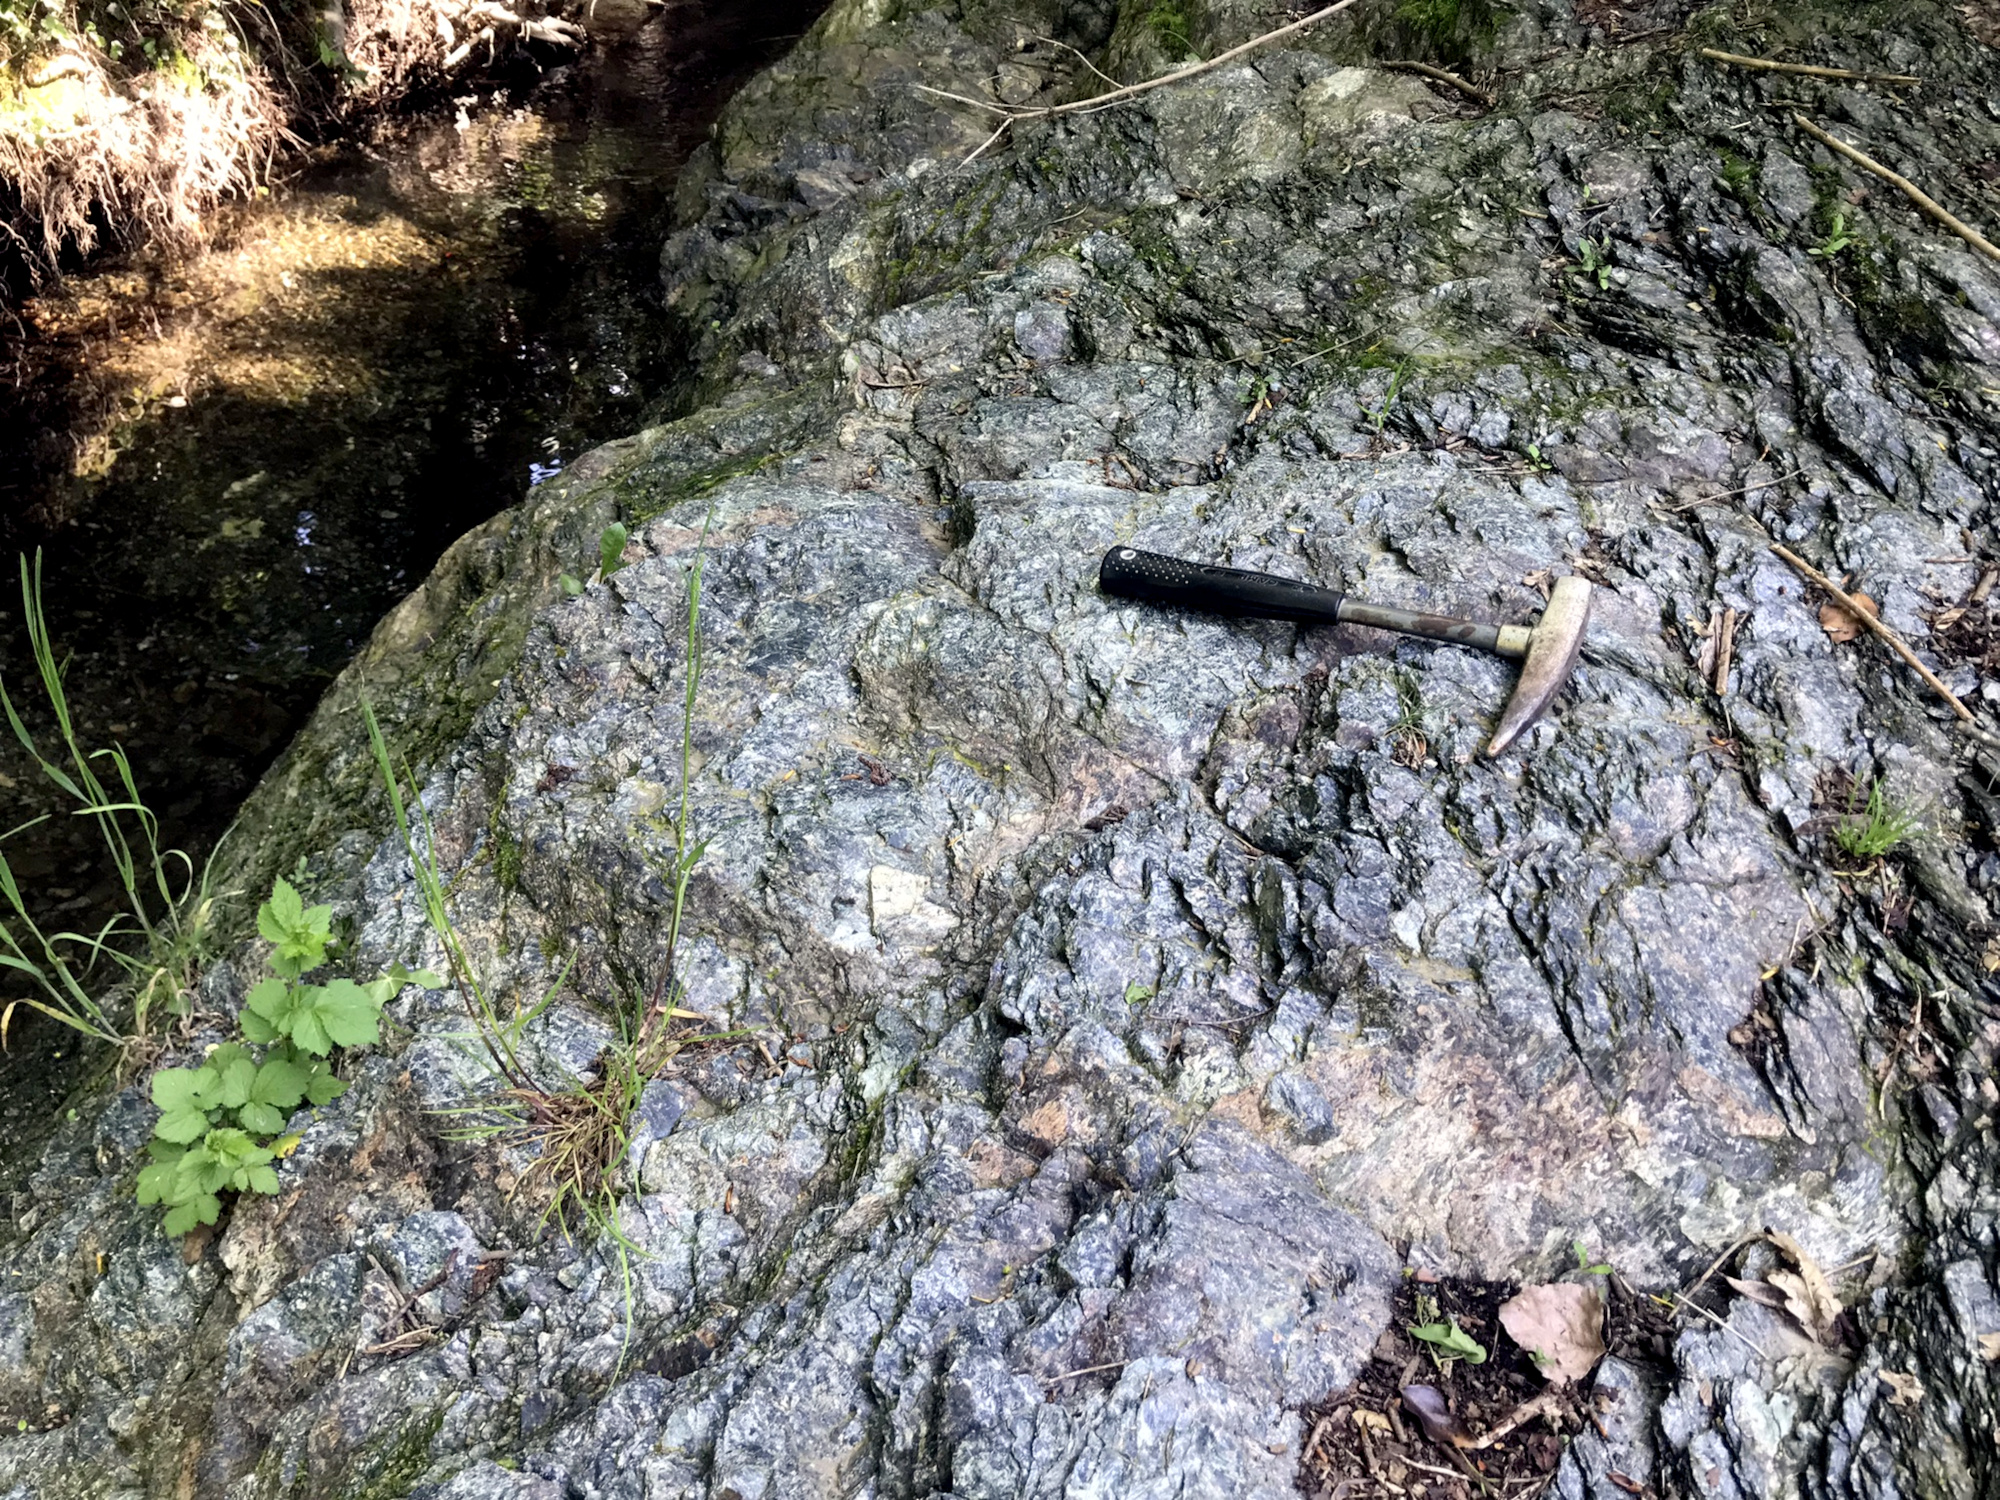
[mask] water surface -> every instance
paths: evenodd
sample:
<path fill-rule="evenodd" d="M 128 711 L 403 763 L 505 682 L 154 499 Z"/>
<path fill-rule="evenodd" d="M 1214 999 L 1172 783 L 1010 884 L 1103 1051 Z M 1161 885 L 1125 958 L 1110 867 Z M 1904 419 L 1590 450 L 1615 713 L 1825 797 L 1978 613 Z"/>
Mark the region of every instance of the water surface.
<path fill-rule="evenodd" d="M 175 265 L 145 255 L 106 263 L 29 303 L 8 354 L 13 391 L 0 390 L 0 510 L 0 667 L 17 696 L 29 666 L 10 569 L 18 550 L 44 549 L 49 622 L 65 654 L 74 712 L 89 744 L 123 744 L 170 843 L 205 851 L 384 611 L 419 581 L 446 545 L 588 446 L 638 428 L 684 371 L 660 308 L 657 263 L 677 175 L 730 93 L 810 25 L 825 1 L 597 0 L 593 45 L 575 61 L 507 87 L 489 86 L 314 154 L 258 200 L 223 212 L 213 250 Z M 117 892 L 87 822 L 60 817 L 9 840 L 5 852 L 47 922 L 76 928 L 101 922 Z M 50 1024 L 16 1017 L 12 1051 L 0 1060 L 0 1142 L 48 1113 L 86 1061 Z M 0 745 L 0 831 L 58 805 L 10 742 Z"/>

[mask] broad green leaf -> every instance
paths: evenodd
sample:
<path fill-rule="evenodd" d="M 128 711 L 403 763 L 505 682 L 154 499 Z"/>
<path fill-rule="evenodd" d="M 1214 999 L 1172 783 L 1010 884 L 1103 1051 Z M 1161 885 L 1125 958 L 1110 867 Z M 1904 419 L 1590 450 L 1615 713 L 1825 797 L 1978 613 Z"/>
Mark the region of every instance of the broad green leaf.
<path fill-rule="evenodd" d="M 629 541 L 629 530 L 623 523 L 613 522 L 602 530 L 600 537 L 600 574 L 607 579 L 622 566 L 623 553 Z"/>
<path fill-rule="evenodd" d="M 155 1126 L 155 1135 L 165 1141 L 178 1144 L 188 1144 L 200 1139 L 208 1132 L 210 1122 L 207 1113 L 191 1106 L 164 1112 Z"/>
<path fill-rule="evenodd" d="M 181 1110 L 194 1107 L 194 1100 L 199 1086 L 195 1070 L 179 1068 L 160 1069 L 154 1076 L 151 1085 L 151 1101 L 163 1111 Z"/>
<path fill-rule="evenodd" d="M 331 1040 L 338 1045 L 351 1047 L 376 1044 L 380 1038 L 379 1023 L 382 1005 L 360 985 L 349 979 L 336 979 L 321 989 L 315 1007 L 315 1014 Z"/>
<path fill-rule="evenodd" d="M 315 1071 L 307 1091 L 307 1100 L 315 1106 L 324 1106 L 345 1093 L 348 1085 L 328 1071 Z"/>
<path fill-rule="evenodd" d="M 189 1233 L 197 1224 L 214 1224 L 219 1216 L 221 1204 L 213 1194 L 204 1193 L 171 1209 L 163 1221 L 163 1229 L 169 1236 L 176 1237 Z"/>
<path fill-rule="evenodd" d="M 147 1143 L 148 1152 L 155 1162 L 175 1163 L 184 1154 L 186 1147 L 182 1144 L 163 1141 L 156 1137 Z"/>
<path fill-rule="evenodd" d="M 294 1045 L 302 1052 L 315 1057 L 324 1057 L 331 1049 L 331 1042 L 317 1012 L 317 1008 L 312 999 L 318 993 L 315 986 L 309 995 L 302 991 L 299 997 L 300 1001 L 290 1017 L 289 1034 Z"/>
<path fill-rule="evenodd" d="M 171 1193 L 175 1177 L 175 1163 L 168 1161 L 156 1161 L 143 1168 L 138 1176 L 137 1201 L 142 1205 L 150 1205 L 165 1202 Z"/>
<path fill-rule="evenodd" d="M 239 1027 L 246 1039 L 253 1043 L 264 1044 L 275 1041 L 280 1033 L 263 1015 L 246 1007 L 238 1013 Z"/>
<path fill-rule="evenodd" d="M 302 899 L 292 885 L 281 877 L 275 881 L 270 899 L 259 908 L 258 923 L 260 935 L 275 944 L 282 943 L 299 926 L 304 910 Z"/>
<path fill-rule="evenodd" d="M 194 1071 L 194 1087 L 191 1103 L 196 1108 L 211 1110 L 220 1107 L 223 1081 L 219 1070 L 209 1064 L 205 1063 Z"/>
<path fill-rule="evenodd" d="M 219 1081 L 214 1093 L 215 1107 L 230 1109 L 239 1108 L 250 1100 L 251 1092 L 258 1070 L 255 1062 L 245 1055 L 231 1060 L 219 1070 Z"/>
<path fill-rule="evenodd" d="M 267 1165 L 258 1165 L 250 1168 L 247 1181 L 248 1190 L 267 1195 L 276 1195 L 280 1190 L 280 1184 L 275 1171 Z"/>
<path fill-rule="evenodd" d="M 211 1194 L 227 1188 L 235 1167 L 229 1160 L 208 1149 L 198 1147 L 181 1160 L 175 1197 L 183 1201 L 202 1194 Z"/>
<path fill-rule="evenodd" d="M 281 1111 L 268 1104 L 253 1101 L 242 1106 L 238 1113 L 238 1119 L 244 1129 L 262 1135 L 272 1135 L 283 1129 L 287 1116 Z"/>
<path fill-rule="evenodd" d="M 275 882 L 271 899 L 258 911 L 259 933 L 274 944 L 274 962 L 281 967 L 304 973 L 324 961 L 325 951 L 331 939 L 331 907 L 327 905 L 305 908 L 296 890 L 281 878 Z"/>
<path fill-rule="evenodd" d="M 282 978 L 272 977 L 263 981 L 251 989 L 245 1000 L 245 1007 L 280 1029 L 291 1008 L 291 986 Z"/>
<path fill-rule="evenodd" d="M 310 1077 L 307 1069 L 281 1057 L 270 1058 L 258 1069 L 249 1094 L 250 1102 L 287 1109 L 296 1107 L 305 1096 Z"/>

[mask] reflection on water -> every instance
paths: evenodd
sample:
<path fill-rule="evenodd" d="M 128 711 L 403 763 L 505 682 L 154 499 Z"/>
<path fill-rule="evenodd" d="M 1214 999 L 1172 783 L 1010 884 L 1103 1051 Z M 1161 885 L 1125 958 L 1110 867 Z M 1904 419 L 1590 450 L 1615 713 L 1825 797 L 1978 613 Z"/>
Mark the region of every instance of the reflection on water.
<path fill-rule="evenodd" d="M 132 262 L 78 278 L 23 310 L 30 335 L 15 347 L 14 399 L 0 414 L 0 541 L 47 551 L 49 613 L 86 741 L 124 743 L 170 842 L 205 848 L 384 610 L 418 581 L 444 546 L 591 444 L 636 428 L 682 372 L 658 309 L 657 256 L 675 175 L 730 91 L 807 27 L 825 0 L 679 0 L 617 9 L 599 0 L 600 32 L 587 55 L 522 91 L 468 95 L 432 118 L 395 122 L 320 156 L 291 181 L 230 215 L 216 249 L 189 265 Z M 30 897 L 59 925 L 77 927 L 109 909 L 108 873 L 83 819 L 49 822 L 6 846 Z M 51 1038 L 17 1019 L 14 1053 L 0 1061 L 0 1120 L 46 1108 Z M 0 746 L 0 830 L 52 806 L 10 742 Z M 0 589 L 0 666 L 13 686 L 28 666 L 12 584 Z"/>

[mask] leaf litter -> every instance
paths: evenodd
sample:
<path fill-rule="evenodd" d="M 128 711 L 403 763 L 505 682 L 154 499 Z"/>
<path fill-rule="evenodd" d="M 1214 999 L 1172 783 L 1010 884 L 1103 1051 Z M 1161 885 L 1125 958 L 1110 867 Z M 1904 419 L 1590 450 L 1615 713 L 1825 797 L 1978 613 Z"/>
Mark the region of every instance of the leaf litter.
<path fill-rule="evenodd" d="M 1486 1496 L 1531 1497 L 1547 1492 L 1570 1436 L 1611 1409 L 1616 1393 L 1593 1391 L 1588 1377 L 1552 1384 L 1530 1355 L 1505 1330 L 1500 1311 L 1521 1289 L 1514 1283 L 1440 1278 L 1422 1270 L 1409 1276 L 1398 1291 L 1392 1320 L 1355 1383 L 1302 1411 L 1307 1437 L 1296 1485 L 1311 1500 L 1385 1500 L 1483 1500 Z M 1613 1277 L 1604 1288 L 1577 1286 L 1599 1299 L 1600 1350 L 1665 1373 L 1674 1331 L 1673 1319 L 1658 1304 L 1623 1287 Z M 1488 1352 L 1484 1363 L 1453 1357 L 1439 1344 L 1413 1337 L 1410 1329 L 1438 1321 L 1459 1328 Z"/>
<path fill-rule="evenodd" d="M 1561 1385 L 1584 1379 L 1607 1351 L 1602 1337 L 1603 1300 L 1595 1287 L 1566 1282 L 1527 1287 L 1499 1307 L 1498 1317 L 1509 1336 L 1535 1359 L 1538 1369 L 1551 1383 Z"/>

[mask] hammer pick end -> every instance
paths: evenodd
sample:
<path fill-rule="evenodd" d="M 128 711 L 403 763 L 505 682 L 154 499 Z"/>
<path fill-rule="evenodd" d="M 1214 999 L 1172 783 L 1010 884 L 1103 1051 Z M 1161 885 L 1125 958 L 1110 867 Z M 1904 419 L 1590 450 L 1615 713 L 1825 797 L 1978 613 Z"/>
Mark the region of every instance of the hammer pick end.
<path fill-rule="evenodd" d="M 1520 679 L 1485 752 L 1488 757 L 1498 757 L 1554 700 L 1570 676 L 1584 637 L 1592 600 L 1592 584 L 1582 577 L 1573 575 L 1556 580 L 1549 602 L 1534 628 Z"/>

